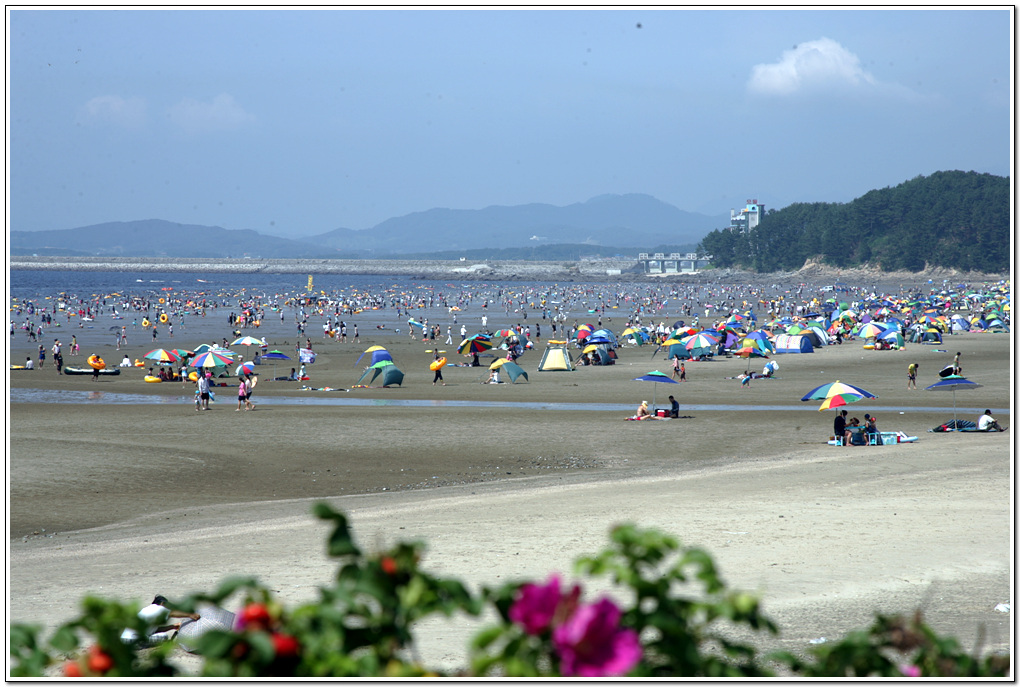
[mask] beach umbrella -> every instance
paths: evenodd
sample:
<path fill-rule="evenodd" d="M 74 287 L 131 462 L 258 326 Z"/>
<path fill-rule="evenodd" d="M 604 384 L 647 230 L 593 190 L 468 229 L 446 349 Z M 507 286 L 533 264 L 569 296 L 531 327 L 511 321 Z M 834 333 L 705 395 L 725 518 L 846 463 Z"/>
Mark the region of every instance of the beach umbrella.
<path fill-rule="evenodd" d="M 278 350 L 272 350 L 262 356 L 262 360 L 267 360 L 265 359 L 273 360 L 273 376 L 276 377 L 276 360 L 290 360 L 290 357 Z"/>
<path fill-rule="evenodd" d="M 904 348 L 905 344 L 904 338 L 898 329 L 890 328 L 878 336 L 878 339 L 889 340 L 898 348 Z"/>
<path fill-rule="evenodd" d="M 654 410 L 657 388 L 657 383 L 679 384 L 674 379 L 660 371 L 656 370 L 634 379 L 636 381 L 653 382 L 653 408 Z"/>
<path fill-rule="evenodd" d="M 733 352 L 733 354 L 739 357 L 743 357 L 747 359 L 747 367 L 746 372 L 749 372 L 750 357 L 762 357 L 767 358 L 768 354 L 753 346 L 746 346 Z"/>
<path fill-rule="evenodd" d="M 146 354 L 144 358 L 156 361 L 159 363 L 171 363 L 179 360 L 179 356 L 172 351 L 160 348 L 158 348 Z"/>
<path fill-rule="evenodd" d="M 831 408 L 835 408 L 851 404 L 866 398 L 876 398 L 878 397 L 859 387 L 843 383 L 837 380 L 836 382 L 825 384 L 815 388 L 802 397 L 801 401 L 822 400 L 819 411 Z"/>
<path fill-rule="evenodd" d="M 489 367 L 489 370 L 498 369 L 507 363 L 509 361 L 505 358 L 501 358 L 494 361 Z"/>
<path fill-rule="evenodd" d="M 982 387 L 983 385 L 973 382 L 959 375 L 949 375 L 924 390 L 939 391 L 950 391 L 953 393 L 954 415 L 954 428 L 957 427 L 957 417 L 955 395 L 956 390 L 966 391 Z"/>
<path fill-rule="evenodd" d="M 493 344 L 490 338 L 483 334 L 477 334 L 461 342 L 457 350 L 462 354 L 467 355 L 474 355 L 492 349 Z"/>
<path fill-rule="evenodd" d="M 176 348 L 171 351 L 180 358 L 187 358 L 195 355 L 195 352 L 187 349 Z"/>
<path fill-rule="evenodd" d="M 857 333 L 857 336 L 867 339 L 868 338 L 876 338 L 885 332 L 888 328 L 875 322 L 868 322 L 860 327 Z"/>
<path fill-rule="evenodd" d="M 261 340 L 257 338 L 250 336 L 246 336 L 238 338 L 229 345 L 243 345 L 247 346 L 254 345 L 261 346 Z"/>
<path fill-rule="evenodd" d="M 718 344 L 719 339 L 705 332 L 700 332 L 681 341 L 687 350 L 692 350 L 696 348 L 711 348 Z"/>
<path fill-rule="evenodd" d="M 355 362 L 355 366 L 358 364 L 365 354 L 372 353 L 376 351 L 386 351 L 385 347 L 378 345 L 373 345 L 366 349 L 359 357 Z"/>
<path fill-rule="evenodd" d="M 249 361 L 241 364 L 236 368 L 235 372 L 235 376 L 247 375 L 251 375 L 255 374 L 254 367 L 254 363 Z"/>

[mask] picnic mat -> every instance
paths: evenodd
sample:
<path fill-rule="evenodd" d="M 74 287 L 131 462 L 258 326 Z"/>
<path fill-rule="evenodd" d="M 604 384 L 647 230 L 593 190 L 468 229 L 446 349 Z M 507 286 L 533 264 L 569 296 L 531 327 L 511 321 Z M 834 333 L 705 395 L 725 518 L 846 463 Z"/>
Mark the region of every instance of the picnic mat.
<path fill-rule="evenodd" d="M 235 618 L 235 614 L 219 607 L 208 604 L 197 604 L 196 611 L 202 617 L 197 621 L 187 619 L 183 622 L 177 635 L 178 644 L 188 652 L 192 652 L 199 638 L 210 630 L 219 630 L 228 631 L 232 629 Z"/>

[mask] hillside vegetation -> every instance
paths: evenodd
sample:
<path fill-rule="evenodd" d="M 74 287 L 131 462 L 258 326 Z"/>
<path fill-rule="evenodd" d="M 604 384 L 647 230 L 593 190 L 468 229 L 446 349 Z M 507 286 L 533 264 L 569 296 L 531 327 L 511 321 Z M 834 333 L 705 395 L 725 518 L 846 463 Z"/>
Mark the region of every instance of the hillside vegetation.
<path fill-rule="evenodd" d="M 764 272 L 798 269 L 809 260 L 834 267 L 845 268 L 871 265 L 884 271 L 899 270 L 917 272 L 929 266 L 988 272 L 1008 272 L 1010 261 L 1010 179 L 976 172 L 945 171 L 914 178 L 895 187 L 871 191 L 848 203 L 798 203 L 766 213 L 758 227 L 743 235 L 726 229 L 711 231 L 698 246 L 713 256 L 714 267 L 739 267 Z"/>

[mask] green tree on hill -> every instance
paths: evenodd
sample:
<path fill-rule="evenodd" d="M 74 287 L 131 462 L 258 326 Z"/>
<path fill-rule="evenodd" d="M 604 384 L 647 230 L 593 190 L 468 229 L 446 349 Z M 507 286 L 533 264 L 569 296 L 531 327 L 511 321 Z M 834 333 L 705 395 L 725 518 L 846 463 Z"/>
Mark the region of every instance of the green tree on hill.
<path fill-rule="evenodd" d="M 835 267 L 855 267 L 868 263 L 885 270 L 919 271 L 928 266 L 995 272 L 1005 271 L 1009 268 L 1010 188 L 1009 178 L 973 172 L 947 171 L 914 178 L 895 187 L 871 191 L 849 203 L 798 203 L 767 213 L 756 228 L 744 234 L 722 229 L 709 233 L 698 248 L 714 256 L 714 267 L 741 267 L 763 271 L 799 269 L 810 258 Z"/>

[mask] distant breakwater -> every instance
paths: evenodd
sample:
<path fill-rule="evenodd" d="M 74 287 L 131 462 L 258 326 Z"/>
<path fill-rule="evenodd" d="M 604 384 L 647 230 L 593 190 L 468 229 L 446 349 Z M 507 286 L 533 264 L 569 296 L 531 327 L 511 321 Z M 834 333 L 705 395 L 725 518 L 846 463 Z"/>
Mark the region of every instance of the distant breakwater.
<path fill-rule="evenodd" d="M 351 260 L 329 259 L 219 259 L 197 258 L 140 258 L 11 256 L 9 264 L 10 270 L 120 271 L 184 273 L 237 273 L 373 275 L 390 275 L 426 279 L 455 279 L 467 281 L 660 281 L 661 277 L 644 274 L 636 260 L 562 261 L 493 261 L 477 262 L 453 260 Z M 692 278 L 698 275 L 670 275 L 675 278 Z"/>

